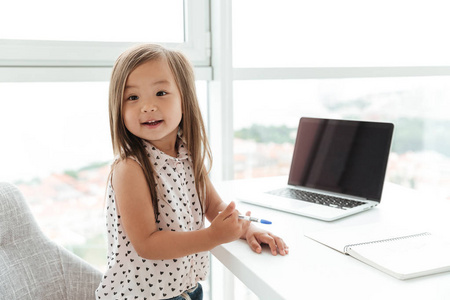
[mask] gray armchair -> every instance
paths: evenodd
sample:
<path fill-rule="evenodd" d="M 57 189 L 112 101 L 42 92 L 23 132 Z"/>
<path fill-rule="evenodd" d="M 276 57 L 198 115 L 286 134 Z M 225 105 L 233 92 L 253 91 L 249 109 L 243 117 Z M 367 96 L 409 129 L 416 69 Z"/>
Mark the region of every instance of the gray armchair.
<path fill-rule="evenodd" d="M 22 194 L 15 186 L 8 183 L 0 183 L 0 300 L 29 299 L 37 300 L 41 299 L 50 300 L 72 299 L 76 300 L 95 299 L 95 291 L 101 279 L 102 273 L 75 255 L 53 242 L 42 233 L 35 220 Z"/>

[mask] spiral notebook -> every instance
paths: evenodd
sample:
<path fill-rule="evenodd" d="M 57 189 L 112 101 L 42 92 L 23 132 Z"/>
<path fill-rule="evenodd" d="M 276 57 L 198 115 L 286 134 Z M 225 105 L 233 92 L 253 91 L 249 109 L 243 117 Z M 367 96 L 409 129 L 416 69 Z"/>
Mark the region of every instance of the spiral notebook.
<path fill-rule="evenodd" d="M 450 239 L 448 235 L 446 236 L 435 234 L 425 231 L 416 230 L 409 228 L 390 228 L 379 225 L 369 225 L 340 229 L 320 231 L 309 233 L 305 233 L 305 236 L 347 255 L 351 256 L 398 279 L 402 280 L 450 271 Z"/>

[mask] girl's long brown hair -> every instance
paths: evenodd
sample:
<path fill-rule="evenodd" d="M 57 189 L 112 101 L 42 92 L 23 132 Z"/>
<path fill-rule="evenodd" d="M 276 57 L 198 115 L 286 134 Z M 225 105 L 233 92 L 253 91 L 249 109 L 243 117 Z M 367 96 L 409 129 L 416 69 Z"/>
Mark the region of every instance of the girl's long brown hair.
<path fill-rule="evenodd" d="M 180 52 L 167 49 L 159 45 L 152 44 L 136 45 L 127 50 L 119 56 L 113 68 L 109 90 L 109 113 L 111 137 L 114 155 L 119 156 L 120 160 L 132 157 L 138 161 L 142 167 L 150 190 L 155 215 L 157 219 L 158 211 L 156 185 L 153 167 L 148 157 L 142 139 L 129 132 L 125 126 L 122 113 L 123 103 L 123 94 L 128 76 L 138 66 L 148 61 L 156 59 L 166 59 L 174 77 L 182 99 L 182 119 L 179 126 L 182 133 L 182 138 L 186 144 L 193 161 L 195 184 L 202 206 L 205 213 L 206 189 L 206 181 L 212 162 L 212 157 L 196 93 L 194 72 L 192 66 L 186 57 Z M 208 169 L 204 166 L 208 162 Z M 113 164 L 111 175 L 114 168 Z"/>

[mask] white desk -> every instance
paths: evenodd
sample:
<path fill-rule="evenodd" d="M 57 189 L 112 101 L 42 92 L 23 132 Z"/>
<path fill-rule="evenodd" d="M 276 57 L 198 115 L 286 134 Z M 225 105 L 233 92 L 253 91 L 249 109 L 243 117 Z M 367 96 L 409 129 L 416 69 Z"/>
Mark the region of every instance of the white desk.
<path fill-rule="evenodd" d="M 252 252 L 246 242 L 241 240 L 219 246 L 212 250 L 212 254 L 261 299 L 376 299 L 450 299 L 450 272 L 402 281 L 394 278 L 351 257 L 342 254 L 303 236 L 306 231 L 359 225 L 380 222 L 388 224 L 422 224 L 426 230 L 437 231 L 450 230 L 450 201 L 427 198 L 411 190 L 392 184 L 386 183 L 384 189 L 383 197 L 379 206 L 374 209 L 333 222 L 326 222 L 238 202 L 238 209 L 242 212 L 249 210 L 256 216 L 273 221 L 273 225 L 259 225 L 282 237 L 290 247 L 290 254 L 286 256 L 272 256 L 266 247 L 261 255 Z M 276 186 L 277 182 L 286 183 L 287 177 L 231 181 L 215 185 L 222 198 L 227 202 L 233 200 L 236 192 L 240 189 Z M 409 203 L 417 204 L 417 207 L 405 207 Z"/>

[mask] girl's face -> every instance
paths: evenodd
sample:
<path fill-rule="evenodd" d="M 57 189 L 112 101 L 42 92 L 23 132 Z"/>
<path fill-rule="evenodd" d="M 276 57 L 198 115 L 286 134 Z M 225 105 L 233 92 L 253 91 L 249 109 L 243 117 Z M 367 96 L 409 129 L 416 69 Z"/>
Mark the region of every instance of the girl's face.
<path fill-rule="evenodd" d="M 179 125 L 182 118 L 182 107 L 181 96 L 172 73 L 166 60 L 163 58 L 145 62 L 130 73 L 127 80 L 124 92 L 123 107 L 123 115 L 126 128 L 134 135 L 150 142 L 159 149 L 170 155 L 176 156 L 175 144 Z"/>

